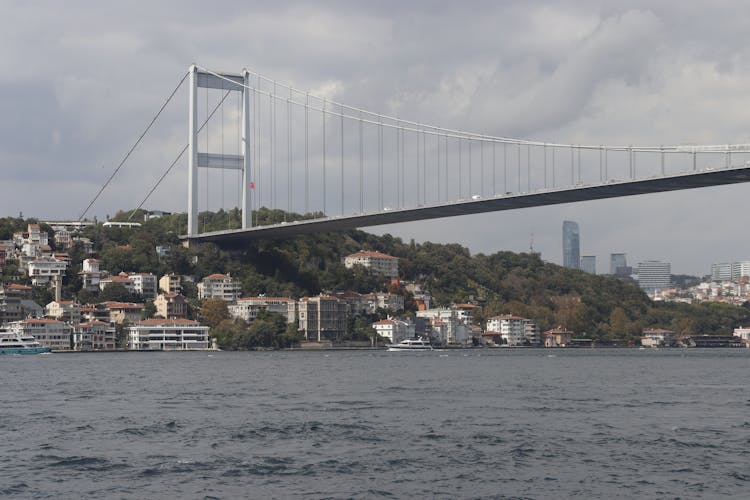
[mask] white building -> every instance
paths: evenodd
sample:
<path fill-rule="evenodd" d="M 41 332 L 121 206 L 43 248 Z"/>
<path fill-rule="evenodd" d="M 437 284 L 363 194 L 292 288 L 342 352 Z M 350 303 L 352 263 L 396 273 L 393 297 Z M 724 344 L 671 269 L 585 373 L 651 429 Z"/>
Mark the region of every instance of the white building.
<path fill-rule="evenodd" d="M 639 286 L 645 291 L 651 293 L 658 290 L 670 288 L 671 284 L 671 264 L 667 262 L 655 261 L 652 260 L 639 263 L 637 273 Z"/>
<path fill-rule="evenodd" d="M 135 285 L 131 279 L 124 273 L 120 273 L 120 275 L 116 276 L 111 276 L 104 278 L 100 278 L 99 283 L 99 287 L 101 291 L 105 290 L 109 286 L 115 284 L 119 284 L 123 286 L 127 292 L 131 294 L 135 292 Z"/>
<path fill-rule="evenodd" d="M 28 273 L 31 278 L 34 285 L 44 285 L 55 279 L 64 275 L 68 266 L 68 262 L 64 260 L 59 260 L 53 256 L 49 257 L 40 257 L 33 260 L 28 263 Z"/>
<path fill-rule="evenodd" d="M 740 338 L 744 344 L 748 347 L 750 347 L 750 327 L 745 327 L 741 326 L 734 329 L 733 335 Z"/>
<path fill-rule="evenodd" d="M 197 321 L 185 319 L 147 319 L 127 328 L 128 338 L 127 347 L 131 350 L 204 350 L 210 348 L 209 327 L 200 325 Z"/>
<path fill-rule="evenodd" d="M 398 258 L 375 251 L 361 251 L 344 257 L 344 267 L 351 268 L 356 265 L 362 265 L 374 274 L 390 277 L 398 277 Z"/>
<path fill-rule="evenodd" d="M 36 319 L 25 319 L 8 324 L 10 331 L 20 333 L 24 335 L 32 335 L 42 346 L 61 351 L 68 351 L 72 348 L 71 344 L 72 340 L 71 336 L 72 332 L 71 327 L 64 322 L 52 319 L 40 318 Z"/>
<path fill-rule="evenodd" d="M 135 292 L 143 296 L 144 299 L 154 299 L 157 294 L 157 280 L 156 276 L 150 273 L 129 273 L 128 277 L 133 283 L 133 288 Z"/>
<path fill-rule="evenodd" d="M 415 327 L 414 323 L 408 323 L 402 320 L 391 318 L 390 318 L 373 323 L 371 325 L 378 335 L 383 338 L 388 339 L 390 343 L 398 343 L 405 339 L 415 337 Z"/>
<path fill-rule="evenodd" d="M 103 273 L 100 269 L 100 265 L 101 261 L 91 258 L 83 260 L 82 271 L 78 273 L 82 281 L 82 288 L 89 291 L 101 290 L 99 284 Z"/>
<path fill-rule="evenodd" d="M 648 329 L 643 331 L 643 335 L 641 341 L 642 346 L 649 347 L 665 347 L 673 345 L 675 335 L 673 331 L 664 329 Z"/>
<path fill-rule="evenodd" d="M 416 312 L 417 318 L 424 318 L 428 321 L 432 332 L 432 336 L 436 342 L 443 344 L 467 344 L 471 339 L 471 325 L 472 321 L 471 316 L 471 308 L 466 308 L 455 307 L 453 308 L 434 308 Z"/>
<path fill-rule="evenodd" d="M 260 296 L 256 297 L 240 298 L 233 304 L 228 305 L 229 313 L 231 317 L 243 320 L 249 322 L 254 321 L 260 311 L 267 311 L 277 313 L 283 315 L 286 319 L 288 323 L 297 323 L 297 303 L 294 299 L 283 297 L 270 297 Z"/>
<path fill-rule="evenodd" d="M 539 345 L 541 342 L 539 330 L 538 326 L 532 321 L 526 318 L 508 314 L 496 316 L 488 319 L 487 324 L 486 331 L 499 334 L 504 345 L 512 346 Z"/>
<path fill-rule="evenodd" d="M 241 288 L 239 284 L 235 283 L 230 274 L 213 274 L 204 278 L 197 286 L 199 300 L 210 298 L 220 298 L 229 302 L 234 301 L 239 298 L 241 292 Z"/>

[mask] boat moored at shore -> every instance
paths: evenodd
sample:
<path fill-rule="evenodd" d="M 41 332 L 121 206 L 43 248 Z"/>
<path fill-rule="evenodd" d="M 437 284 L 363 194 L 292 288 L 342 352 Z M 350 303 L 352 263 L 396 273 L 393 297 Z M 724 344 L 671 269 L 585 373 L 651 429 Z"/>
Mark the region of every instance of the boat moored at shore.
<path fill-rule="evenodd" d="M 433 350 L 429 340 L 422 338 L 416 339 L 405 339 L 398 343 L 394 344 L 389 344 L 387 350 L 395 352 L 400 351 L 426 351 Z"/>
<path fill-rule="evenodd" d="M 39 342 L 31 335 L 23 335 L 16 332 L 4 331 L 0 331 L 0 354 L 36 354 L 47 353 L 52 350 L 48 347 L 41 346 Z"/>

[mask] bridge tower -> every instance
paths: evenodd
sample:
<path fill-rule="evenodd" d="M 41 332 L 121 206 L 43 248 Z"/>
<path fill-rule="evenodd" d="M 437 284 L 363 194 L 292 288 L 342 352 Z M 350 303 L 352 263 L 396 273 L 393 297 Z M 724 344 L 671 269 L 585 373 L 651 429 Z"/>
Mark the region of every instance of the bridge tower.
<path fill-rule="evenodd" d="M 245 70 L 239 75 L 213 73 L 201 70 L 195 65 L 191 65 L 189 72 L 189 108 L 188 179 L 188 236 L 198 235 L 198 168 L 220 168 L 242 171 L 242 199 L 241 203 L 242 229 L 251 228 L 251 204 L 249 184 L 250 180 L 250 113 L 249 72 Z M 215 89 L 242 92 L 242 142 L 240 155 L 224 154 L 198 151 L 198 88 Z"/>

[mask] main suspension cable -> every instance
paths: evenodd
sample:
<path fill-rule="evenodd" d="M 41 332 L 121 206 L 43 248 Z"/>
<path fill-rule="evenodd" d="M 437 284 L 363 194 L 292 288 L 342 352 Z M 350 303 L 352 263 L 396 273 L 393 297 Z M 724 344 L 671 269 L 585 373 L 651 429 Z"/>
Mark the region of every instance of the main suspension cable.
<path fill-rule="evenodd" d="M 189 74 L 187 71 L 178 84 L 157 112 L 141 135 L 138 138 L 113 172 L 100 189 L 93 199 L 79 217 L 78 221 L 80 222 L 85 216 L 88 211 L 97 200 L 119 171 L 148 132 L 182 85 Z"/>

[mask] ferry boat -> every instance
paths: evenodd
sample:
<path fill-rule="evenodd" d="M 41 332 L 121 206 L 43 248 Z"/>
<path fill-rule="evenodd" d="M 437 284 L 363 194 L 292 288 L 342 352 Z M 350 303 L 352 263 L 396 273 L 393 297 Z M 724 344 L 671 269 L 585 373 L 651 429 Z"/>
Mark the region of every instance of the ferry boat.
<path fill-rule="evenodd" d="M 387 351 L 420 351 L 433 350 L 433 348 L 428 340 L 423 338 L 417 339 L 405 339 L 400 342 L 396 344 L 389 344 Z"/>
<path fill-rule="evenodd" d="M 48 347 L 44 347 L 39 344 L 33 336 L 29 335 L 22 335 L 19 333 L 7 331 L 0 331 L 0 354 L 35 354 L 46 353 L 52 350 Z"/>

